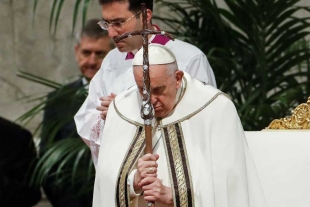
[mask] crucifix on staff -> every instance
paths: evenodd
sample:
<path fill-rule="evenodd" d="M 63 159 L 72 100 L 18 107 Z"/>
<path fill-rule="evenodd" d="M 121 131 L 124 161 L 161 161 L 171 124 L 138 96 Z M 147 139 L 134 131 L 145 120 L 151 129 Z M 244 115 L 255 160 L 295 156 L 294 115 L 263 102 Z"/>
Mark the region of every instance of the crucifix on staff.
<path fill-rule="evenodd" d="M 125 33 L 115 38 L 115 42 L 118 42 L 126 38 L 130 38 L 132 36 L 141 35 L 143 40 L 143 95 L 143 99 L 141 107 L 141 116 L 144 120 L 145 140 L 145 154 L 152 153 L 152 119 L 154 118 L 153 107 L 151 101 L 150 82 L 149 71 L 148 42 L 148 36 L 153 34 L 158 35 L 158 34 L 163 35 L 173 40 L 175 38 L 169 33 L 164 31 L 147 29 L 147 20 L 146 7 L 144 3 L 142 3 L 141 6 L 143 29 L 141 30 Z M 148 207 L 154 206 L 154 203 L 148 202 Z"/>

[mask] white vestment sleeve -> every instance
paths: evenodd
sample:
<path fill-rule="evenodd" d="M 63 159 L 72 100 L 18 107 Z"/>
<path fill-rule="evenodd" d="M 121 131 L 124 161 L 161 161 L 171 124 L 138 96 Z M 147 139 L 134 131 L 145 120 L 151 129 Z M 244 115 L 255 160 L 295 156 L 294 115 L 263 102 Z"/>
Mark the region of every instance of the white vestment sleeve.
<path fill-rule="evenodd" d="M 212 86 L 216 88 L 217 87 L 216 82 L 213 71 L 209 63 L 205 54 L 201 53 L 192 58 L 187 66 L 188 67 L 184 70 L 188 73 L 193 77 L 197 79 L 206 83 L 207 84 Z"/>
<path fill-rule="evenodd" d="M 90 83 L 89 89 L 89 93 L 87 97 L 82 106 L 74 117 L 77 129 L 78 134 L 82 137 L 83 141 L 90 147 L 95 167 L 97 166 L 98 155 L 100 146 L 100 135 L 102 131 L 104 126 L 104 122 L 99 115 L 102 113 L 95 108 L 101 104 L 100 97 L 106 96 L 104 86 L 101 80 L 102 74 L 102 70 L 99 70 L 95 76 Z"/>
<path fill-rule="evenodd" d="M 217 87 L 216 82 L 213 71 L 210 65 L 206 56 L 201 50 L 194 46 L 190 44 L 176 39 L 175 41 L 169 41 L 165 46 L 172 50 L 173 53 L 175 54 L 178 66 L 179 69 L 184 71 L 188 73 L 190 76 L 216 88 Z"/>
<path fill-rule="evenodd" d="M 86 144 L 91 148 L 92 156 L 95 166 L 97 166 L 98 155 L 101 142 L 102 138 L 102 133 L 104 125 L 104 121 L 100 117 L 101 112 L 96 109 L 101 103 L 100 98 L 108 96 L 112 93 L 117 94 L 127 89 L 131 86 L 135 84 L 132 71 L 131 64 L 132 60 L 125 60 L 126 53 L 120 53 L 117 48 L 115 48 L 107 54 L 103 61 L 100 69 L 92 79 L 89 86 L 89 92 L 88 96 L 80 109 L 75 116 L 75 120 L 78 134 L 82 137 Z"/>
<path fill-rule="evenodd" d="M 134 186 L 134 177 L 137 170 L 135 168 L 129 175 L 127 179 L 127 184 L 130 190 L 130 197 L 135 197 L 140 196 L 142 191 L 136 192 L 135 193 Z"/>

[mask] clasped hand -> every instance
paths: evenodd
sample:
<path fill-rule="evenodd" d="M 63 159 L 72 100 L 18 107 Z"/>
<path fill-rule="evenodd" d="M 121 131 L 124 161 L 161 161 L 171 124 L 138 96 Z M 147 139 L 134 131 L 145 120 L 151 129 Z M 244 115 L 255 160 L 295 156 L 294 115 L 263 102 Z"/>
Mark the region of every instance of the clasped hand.
<path fill-rule="evenodd" d="M 97 110 L 101 111 L 101 117 L 104 121 L 105 120 L 107 115 L 108 109 L 108 108 L 110 104 L 114 99 L 116 96 L 116 94 L 112 93 L 109 96 L 103 97 L 100 98 L 101 104 L 101 105 L 96 108 Z"/>
<path fill-rule="evenodd" d="M 157 169 L 158 165 L 156 161 L 158 160 L 159 156 L 159 155 L 146 154 L 138 160 L 137 166 L 137 170 L 134 179 L 134 188 L 136 191 L 141 190 L 143 190 L 143 194 L 144 198 L 147 202 L 149 201 L 161 203 L 170 205 L 173 204 L 172 193 L 172 192 L 171 188 L 163 185 L 161 180 L 157 177 Z"/>

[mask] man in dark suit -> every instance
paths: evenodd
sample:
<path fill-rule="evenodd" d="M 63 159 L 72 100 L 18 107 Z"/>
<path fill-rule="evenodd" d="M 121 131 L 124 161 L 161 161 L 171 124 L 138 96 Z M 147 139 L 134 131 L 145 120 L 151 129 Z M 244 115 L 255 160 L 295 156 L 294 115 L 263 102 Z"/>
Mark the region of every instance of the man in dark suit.
<path fill-rule="evenodd" d="M 15 124 L 5 119 L 0 117 L 0 129 L 1 133 L 0 140 L 0 207 L 6 207 L 17 206 L 30 207 L 36 204 L 41 198 L 40 188 L 30 185 L 30 178 L 33 172 L 34 165 L 37 161 L 37 156 L 35 146 L 30 132 Z"/>
<path fill-rule="evenodd" d="M 81 72 L 81 78 L 74 82 L 64 86 L 53 92 L 48 95 L 44 112 L 43 122 L 40 147 L 40 155 L 42 155 L 55 143 L 68 138 L 79 138 L 73 118 L 75 114 L 81 106 L 85 100 L 88 83 L 100 68 L 102 61 L 108 52 L 114 47 L 113 43 L 108 36 L 107 32 L 102 30 L 97 24 L 100 20 L 98 19 L 92 19 L 87 22 L 78 36 L 78 40 L 75 46 L 75 56 Z M 46 195 L 54 207 L 68 207 L 72 206 L 77 207 L 91 206 L 92 194 L 84 196 L 79 196 L 66 186 L 59 184 L 55 185 L 58 179 L 50 175 L 43 186 Z M 55 171 L 57 167 L 53 170 Z"/>

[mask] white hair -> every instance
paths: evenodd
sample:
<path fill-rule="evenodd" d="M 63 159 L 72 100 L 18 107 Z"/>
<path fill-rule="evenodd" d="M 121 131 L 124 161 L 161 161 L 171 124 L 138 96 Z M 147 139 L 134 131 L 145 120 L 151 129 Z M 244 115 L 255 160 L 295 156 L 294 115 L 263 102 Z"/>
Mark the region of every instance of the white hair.
<path fill-rule="evenodd" d="M 178 69 L 178 66 L 175 60 L 174 62 L 167 64 L 167 75 L 171 77 L 172 76 L 173 76 Z"/>

